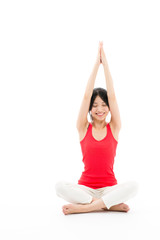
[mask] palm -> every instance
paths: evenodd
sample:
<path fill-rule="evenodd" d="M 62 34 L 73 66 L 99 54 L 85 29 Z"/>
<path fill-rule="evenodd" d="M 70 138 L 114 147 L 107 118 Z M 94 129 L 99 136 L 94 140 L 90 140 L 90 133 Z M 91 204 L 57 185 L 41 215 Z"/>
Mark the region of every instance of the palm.
<path fill-rule="evenodd" d="M 99 42 L 100 54 L 100 63 L 102 63 L 102 54 L 103 46 L 103 42 Z"/>

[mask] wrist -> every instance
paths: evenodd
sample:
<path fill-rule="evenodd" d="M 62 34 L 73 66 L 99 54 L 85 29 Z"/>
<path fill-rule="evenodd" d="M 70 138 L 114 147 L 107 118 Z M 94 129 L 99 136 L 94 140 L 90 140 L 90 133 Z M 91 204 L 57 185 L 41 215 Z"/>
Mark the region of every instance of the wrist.
<path fill-rule="evenodd" d="M 100 63 L 100 61 L 98 60 L 96 60 L 95 65 L 99 67 Z"/>
<path fill-rule="evenodd" d="M 103 62 L 103 66 L 106 67 L 108 66 L 108 64 L 106 60 L 104 61 Z"/>

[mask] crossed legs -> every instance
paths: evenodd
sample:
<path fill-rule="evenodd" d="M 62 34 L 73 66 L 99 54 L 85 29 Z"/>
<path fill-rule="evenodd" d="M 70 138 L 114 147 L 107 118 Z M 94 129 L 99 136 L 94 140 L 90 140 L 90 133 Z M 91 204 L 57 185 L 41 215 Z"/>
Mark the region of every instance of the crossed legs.
<path fill-rule="evenodd" d="M 125 201 L 132 197 L 136 194 L 137 190 L 137 184 L 134 182 L 128 182 L 110 187 L 108 188 L 104 188 L 102 192 L 103 192 L 102 197 L 98 198 L 94 196 L 94 192 L 95 191 L 90 188 L 81 185 L 73 184 L 66 182 L 60 182 L 56 184 L 56 192 L 58 196 L 70 202 L 71 202 L 71 204 L 63 205 L 62 210 L 65 215 L 73 213 L 80 213 L 98 211 L 117 211 L 128 212 L 129 210 L 129 206 L 123 203 Z"/>
<path fill-rule="evenodd" d="M 68 204 L 63 206 L 62 209 L 62 210 L 65 215 L 73 213 L 84 213 L 96 211 L 116 211 L 127 212 L 129 211 L 129 207 L 128 205 L 123 203 L 113 206 L 109 209 L 107 209 L 102 199 L 96 199 L 91 202 L 92 203 L 86 204 Z"/>

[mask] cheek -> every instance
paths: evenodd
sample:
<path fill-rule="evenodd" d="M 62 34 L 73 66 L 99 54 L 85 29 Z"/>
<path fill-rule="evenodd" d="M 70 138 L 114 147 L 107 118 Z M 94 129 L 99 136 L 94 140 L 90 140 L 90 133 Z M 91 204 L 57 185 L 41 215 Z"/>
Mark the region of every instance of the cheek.
<path fill-rule="evenodd" d="M 94 114 L 95 114 L 96 110 L 95 108 L 92 108 L 91 113 Z"/>
<path fill-rule="evenodd" d="M 106 106 L 104 110 L 106 111 L 104 112 L 109 112 L 109 108 L 107 107 Z"/>

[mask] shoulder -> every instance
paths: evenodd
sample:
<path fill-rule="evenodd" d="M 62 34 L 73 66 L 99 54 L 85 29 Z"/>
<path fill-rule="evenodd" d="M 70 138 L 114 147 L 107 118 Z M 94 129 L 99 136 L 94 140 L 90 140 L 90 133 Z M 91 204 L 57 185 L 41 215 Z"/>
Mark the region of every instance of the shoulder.
<path fill-rule="evenodd" d="M 112 121 L 111 121 L 107 124 L 109 124 L 112 134 L 116 141 L 118 142 L 119 138 L 119 136 L 120 128 L 119 128 L 114 125 Z"/>
<path fill-rule="evenodd" d="M 82 141 L 86 134 L 90 124 L 91 124 L 91 123 L 87 121 L 85 125 L 82 129 L 78 130 L 79 136 L 79 141 Z"/>

